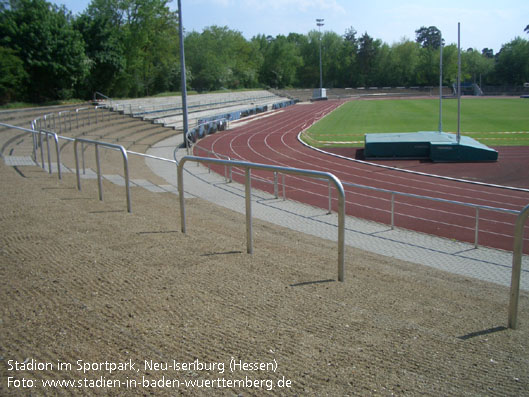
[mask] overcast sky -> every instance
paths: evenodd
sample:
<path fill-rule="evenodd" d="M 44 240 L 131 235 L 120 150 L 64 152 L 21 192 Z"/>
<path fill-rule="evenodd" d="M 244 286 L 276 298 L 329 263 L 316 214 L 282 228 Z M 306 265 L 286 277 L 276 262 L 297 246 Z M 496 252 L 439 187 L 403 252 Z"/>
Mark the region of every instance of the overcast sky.
<path fill-rule="evenodd" d="M 447 44 L 457 43 L 457 23 L 461 22 L 461 45 L 464 50 L 470 47 L 480 50 L 486 47 L 492 48 L 496 54 L 502 45 L 519 36 L 529 39 L 529 35 L 523 31 L 529 23 L 529 0 L 439 0 L 435 1 L 425 0 L 239 0 L 182 0 L 184 28 L 188 31 L 200 31 L 211 25 L 227 26 L 231 29 L 239 31 L 248 39 L 258 34 L 272 35 L 285 34 L 292 32 L 304 34 L 317 28 L 315 18 L 324 18 L 324 30 L 330 30 L 342 35 L 352 25 L 360 35 L 366 32 L 371 36 L 390 44 L 397 42 L 404 38 L 415 40 L 415 30 L 423 26 L 436 26 L 441 30 Z M 63 4 L 75 14 L 84 11 L 90 0 L 54 0 L 53 3 Z M 177 10 L 177 1 L 173 0 L 170 4 L 170 9 Z"/>

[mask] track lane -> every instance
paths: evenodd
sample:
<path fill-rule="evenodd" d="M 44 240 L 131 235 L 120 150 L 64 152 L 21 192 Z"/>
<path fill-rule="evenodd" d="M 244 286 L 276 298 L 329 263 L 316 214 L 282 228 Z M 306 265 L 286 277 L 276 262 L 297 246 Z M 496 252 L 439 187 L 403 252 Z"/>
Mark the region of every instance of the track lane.
<path fill-rule="evenodd" d="M 284 166 L 319 170 L 333 173 L 342 181 L 402 192 L 470 203 L 519 210 L 529 202 L 529 193 L 482 186 L 406 173 L 336 158 L 305 147 L 297 139 L 298 133 L 343 103 L 337 100 L 306 105 L 298 105 L 278 111 L 269 117 L 255 120 L 243 126 L 207 137 L 197 144 L 201 147 L 240 160 Z M 464 241 L 474 242 L 475 209 L 416 199 L 397 197 L 395 201 L 395 218 L 397 226 Z M 346 209 L 348 214 L 386 223 L 390 220 L 390 195 L 346 186 Z M 511 251 L 515 216 L 508 214 L 480 210 L 480 244 Z M 292 199 L 326 208 L 328 204 L 328 185 L 324 183 L 296 176 L 287 176 L 287 197 Z M 273 175 L 259 172 L 253 174 L 269 182 L 253 182 L 255 187 L 272 193 Z M 224 175 L 224 168 L 216 171 Z M 528 243 L 524 252 L 529 252 Z M 336 197 L 332 204 L 336 206 Z"/>

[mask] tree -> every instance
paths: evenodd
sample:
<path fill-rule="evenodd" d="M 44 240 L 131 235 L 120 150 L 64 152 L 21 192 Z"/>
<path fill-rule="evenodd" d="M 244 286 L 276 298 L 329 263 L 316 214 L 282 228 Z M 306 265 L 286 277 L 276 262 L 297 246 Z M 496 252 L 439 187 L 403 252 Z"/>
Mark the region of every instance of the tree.
<path fill-rule="evenodd" d="M 482 50 L 482 55 L 487 58 L 491 58 L 490 59 L 494 58 L 494 54 L 493 49 L 485 48 L 483 49 Z"/>
<path fill-rule="evenodd" d="M 464 78 L 471 78 L 474 83 L 478 82 L 482 79 L 479 77 L 485 77 L 492 71 L 494 67 L 494 63 L 493 59 L 487 57 L 481 54 L 476 50 L 471 48 L 462 53 L 462 69 L 464 72 Z"/>
<path fill-rule="evenodd" d="M 438 49 L 441 44 L 441 32 L 437 27 L 433 26 L 428 27 L 428 28 L 424 26 L 415 31 L 416 35 L 416 42 L 420 44 L 424 48 Z M 444 44 L 444 39 L 442 43 Z"/>
<path fill-rule="evenodd" d="M 262 83 L 271 87 L 282 88 L 292 86 L 296 79 L 296 70 L 303 65 L 303 61 L 295 44 L 282 35 L 279 35 L 270 42 L 265 51 L 264 58 L 260 73 Z"/>
<path fill-rule="evenodd" d="M 359 47 L 357 55 L 357 62 L 359 70 L 359 85 L 371 85 L 376 84 L 375 75 L 376 70 L 375 68 L 376 64 L 375 63 L 378 51 L 382 43 L 380 40 L 376 40 L 369 36 L 366 31 L 358 41 L 359 43 Z"/>
<path fill-rule="evenodd" d="M 401 42 L 393 44 L 391 48 L 392 62 L 390 66 L 393 77 L 388 85 L 403 86 L 413 86 L 417 84 L 416 78 L 417 74 L 417 70 L 419 63 L 419 59 L 421 48 L 418 43 L 407 40 L 402 40 Z"/>
<path fill-rule="evenodd" d="M 117 83 L 120 90 L 125 94 L 131 96 L 149 95 L 166 90 L 175 89 L 178 81 L 177 75 L 178 65 L 178 18 L 175 12 L 170 11 L 167 0 L 110 0 L 118 2 L 119 10 L 123 10 L 122 19 L 122 40 L 126 63 L 125 69 Z"/>
<path fill-rule="evenodd" d="M 84 44 L 81 36 L 73 27 L 71 14 L 63 7 L 58 7 L 43 0 L 11 0 L 2 2 L 3 11 L 0 15 L 0 46 L 12 49 L 24 63 L 24 69 L 28 77 L 29 84 L 19 89 L 24 90 L 27 98 L 34 101 L 69 98 L 74 95 L 75 89 L 84 79 L 88 72 L 88 65 L 84 50 Z"/>
<path fill-rule="evenodd" d="M 344 87 L 350 87 L 359 85 L 358 78 L 357 53 L 358 51 L 358 40 L 356 37 L 357 32 L 352 26 L 347 29 L 343 37 L 343 44 L 340 59 L 342 66 L 341 85 Z"/>
<path fill-rule="evenodd" d="M 90 73 L 85 82 L 84 87 L 85 92 L 83 96 L 88 97 L 97 90 L 111 96 L 116 94 L 116 82 L 125 70 L 126 63 L 121 28 L 123 21 L 117 2 L 112 3 L 106 0 L 93 0 L 86 12 L 80 15 L 75 22 L 75 27 L 82 35 L 85 42 L 85 52 L 89 59 Z"/>
<path fill-rule="evenodd" d="M 12 49 L 0 47 L 0 106 L 13 100 L 23 99 L 21 88 L 25 86 L 27 77 L 27 73 L 25 71 L 23 62 Z"/>
<path fill-rule="evenodd" d="M 246 40 L 240 32 L 231 30 L 227 27 L 212 26 L 204 29 L 202 33 L 192 32 L 185 38 L 186 56 L 186 62 L 189 66 L 193 74 L 192 85 L 195 89 L 202 91 L 216 90 L 222 88 L 230 88 L 253 87 L 258 84 L 258 72 L 263 60 L 262 51 L 266 51 L 268 40 L 263 36 L 251 43 Z"/>
<path fill-rule="evenodd" d="M 503 84 L 522 84 L 529 81 L 529 41 L 518 37 L 503 46 L 497 55 L 495 72 L 497 80 Z"/>

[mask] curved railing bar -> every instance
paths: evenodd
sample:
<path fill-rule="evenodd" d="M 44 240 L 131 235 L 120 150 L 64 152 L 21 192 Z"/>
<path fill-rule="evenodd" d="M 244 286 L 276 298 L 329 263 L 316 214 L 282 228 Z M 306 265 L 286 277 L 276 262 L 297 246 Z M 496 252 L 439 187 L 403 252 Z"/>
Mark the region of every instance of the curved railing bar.
<path fill-rule="evenodd" d="M 128 213 L 132 212 L 131 206 L 130 187 L 128 159 L 127 151 L 123 146 L 104 142 L 81 138 L 75 138 L 74 143 L 74 151 L 76 167 L 77 185 L 79 192 L 81 189 L 81 183 L 79 162 L 77 146 L 79 142 L 95 145 L 95 149 L 97 169 L 98 183 L 99 199 L 103 201 L 102 178 L 101 170 L 98 147 L 100 146 L 118 150 L 122 153 L 123 161 L 125 184 L 126 191 L 127 209 Z"/>
<path fill-rule="evenodd" d="M 251 203 L 251 169 L 261 170 L 286 174 L 301 175 L 316 178 L 321 178 L 329 180 L 335 187 L 338 193 L 338 281 L 344 281 L 345 253 L 345 193 L 341 181 L 331 173 L 325 172 L 285 167 L 238 161 L 233 161 L 200 157 L 192 156 L 185 156 L 180 161 L 177 167 L 178 186 L 180 206 L 181 224 L 181 231 L 186 234 L 186 222 L 184 192 L 183 167 L 187 161 L 192 161 L 204 163 L 217 164 L 239 167 L 245 169 L 245 190 L 247 251 L 249 254 L 253 253 L 252 226 Z"/>
<path fill-rule="evenodd" d="M 41 156 L 42 166 L 44 169 L 44 156 L 42 142 L 42 135 L 46 136 L 47 149 L 48 165 L 48 170 L 51 175 L 52 173 L 51 156 L 49 148 L 49 143 L 48 139 L 50 134 L 53 138 L 55 143 L 57 164 L 58 172 L 58 178 L 62 179 L 60 164 L 60 152 L 59 145 L 58 141 L 59 137 L 55 132 L 43 130 L 39 130 L 29 129 L 4 123 L 0 123 L 0 125 L 6 127 L 11 128 L 30 133 L 33 135 L 33 149 L 34 159 L 36 162 L 36 150 L 35 146 L 36 138 L 35 134 L 39 134 L 40 142 Z"/>

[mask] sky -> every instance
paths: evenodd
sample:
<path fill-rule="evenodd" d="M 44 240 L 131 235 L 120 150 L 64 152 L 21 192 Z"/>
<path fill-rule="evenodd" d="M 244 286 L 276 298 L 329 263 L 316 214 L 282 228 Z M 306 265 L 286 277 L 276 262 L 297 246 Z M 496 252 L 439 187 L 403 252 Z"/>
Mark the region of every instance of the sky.
<path fill-rule="evenodd" d="M 322 31 L 332 31 L 342 36 L 351 26 L 358 32 L 357 37 L 366 32 L 372 37 L 390 44 L 406 39 L 415 40 L 415 31 L 423 26 L 435 26 L 441 30 L 446 44 L 457 44 L 458 21 L 461 25 L 461 49 L 474 48 L 480 51 L 484 48 L 492 48 L 496 54 L 502 46 L 518 36 L 529 39 L 529 35 L 523 31 L 529 23 L 529 0 L 439 0 L 435 1 L 425 0 L 258 0 L 181 0 L 182 6 L 184 27 L 187 32 L 194 31 L 201 32 L 205 28 L 212 25 L 225 26 L 240 32 L 248 39 L 259 34 L 275 36 L 279 34 L 287 35 L 291 32 L 305 34 L 317 28 L 316 18 L 324 19 Z M 52 0 L 55 4 L 64 5 L 75 14 L 83 12 L 91 0 Z M 172 10 L 177 10 L 177 0 L 173 0 L 169 5 Z"/>

